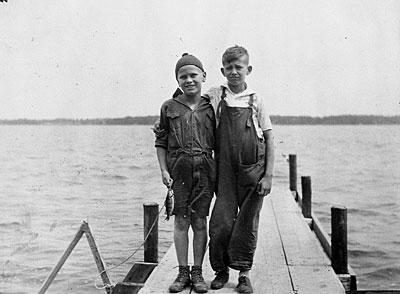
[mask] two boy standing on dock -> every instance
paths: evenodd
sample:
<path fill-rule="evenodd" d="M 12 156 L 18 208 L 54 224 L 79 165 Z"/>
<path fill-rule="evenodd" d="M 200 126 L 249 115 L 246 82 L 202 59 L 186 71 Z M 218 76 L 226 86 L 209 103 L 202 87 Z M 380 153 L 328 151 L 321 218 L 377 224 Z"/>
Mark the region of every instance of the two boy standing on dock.
<path fill-rule="evenodd" d="M 176 77 L 183 94 L 165 102 L 161 108 L 160 125 L 157 132 L 156 147 L 164 185 L 172 185 L 178 204 L 174 210 L 175 217 L 174 238 L 179 264 L 179 275 L 169 289 L 171 293 L 181 291 L 191 282 L 187 262 L 187 233 L 190 224 L 194 232 L 194 265 L 191 273 L 194 290 L 200 294 L 208 291 L 202 275 L 201 267 L 206 247 L 207 236 L 203 234 L 207 229 L 206 220 L 214 188 L 217 196 L 211 217 L 209 234 L 210 238 L 209 251 L 211 265 L 216 274 L 211 284 L 212 289 L 221 289 L 229 279 L 229 268 L 239 270 L 239 278 L 237 289 L 239 293 L 253 293 L 249 277 L 256 247 L 259 217 L 263 199 L 271 191 L 274 156 L 273 140 L 271 123 L 263 99 L 248 87 L 245 81 L 252 68 L 249 64 L 249 55 L 245 47 L 235 46 L 227 49 L 223 55 L 221 72 L 228 82 L 220 87 L 211 88 L 205 96 L 201 96 L 201 83 L 205 81 L 205 73 L 200 61 L 192 55 L 183 56 L 176 65 Z M 217 180 L 215 185 L 215 170 L 210 148 L 214 150 L 217 167 Z M 175 104 L 186 110 L 181 113 L 171 106 Z M 175 153 L 182 154 L 176 159 L 172 159 Z M 175 162 L 180 162 L 180 168 Z"/>

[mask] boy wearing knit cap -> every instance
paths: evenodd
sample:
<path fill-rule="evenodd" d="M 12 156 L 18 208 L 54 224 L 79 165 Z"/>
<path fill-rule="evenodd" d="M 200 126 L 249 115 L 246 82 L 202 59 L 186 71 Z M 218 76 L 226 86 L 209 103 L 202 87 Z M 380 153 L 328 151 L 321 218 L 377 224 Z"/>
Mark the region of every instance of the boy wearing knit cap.
<path fill-rule="evenodd" d="M 215 164 L 212 154 L 215 142 L 215 132 L 216 126 L 214 110 L 208 98 L 201 96 L 202 83 L 206 81 L 206 74 L 199 59 L 192 55 L 184 54 L 177 62 L 175 70 L 175 76 L 179 86 L 183 92 L 163 103 L 161 110 L 159 126 L 156 135 L 155 145 L 163 182 L 168 188 L 172 187 L 175 197 L 175 203 L 173 211 L 174 219 L 174 240 L 179 267 L 179 274 L 169 288 L 170 293 L 180 292 L 192 283 L 196 292 L 201 293 L 207 292 L 207 286 L 202 275 L 202 265 L 207 243 L 207 218 L 215 184 Z M 190 272 L 188 264 L 188 230 L 191 225 L 193 232 L 193 246 L 194 264 Z"/>
<path fill-rule="evenodd" d="M 249 277 L 256 248 L 259 218 L 264 196 L 268 195 L 271 190 L 274 159 L 274 149 L 271 123 L 267 110 L 267 106 L 261 96 L 249 88 L 245 80 L 253 69 L 249 64 L 249 55 L 245 47 L 235 46 L 227 49 L 223 55 L 221 72 L 228 82 L 223 85 L 209 90 L 207 94 L 216 111 L 217 126 L 216 159 L 218 170 L 217 196 L 210 221 L 210 233 L 209 253 L 211 265 L 217 276 L 211 283 L 211 289 L 221 289 L 229 279 L 228 267 L 239 271 L 239 282 L 236 289 L 240 293 L 252 293 L 253 289 Z"/>

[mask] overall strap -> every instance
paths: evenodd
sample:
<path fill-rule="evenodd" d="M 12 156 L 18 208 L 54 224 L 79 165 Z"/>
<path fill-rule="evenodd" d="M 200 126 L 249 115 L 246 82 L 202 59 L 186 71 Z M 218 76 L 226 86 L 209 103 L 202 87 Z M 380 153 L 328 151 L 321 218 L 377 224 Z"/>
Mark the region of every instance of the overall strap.
<path fill-rule="evenodd" d="M 250 97 L 248 103 L 250 107 L 252 107 L 254 103 L 254 98 L 255 94 L 253 93 L 254 94 L 250 94 Z"/>
<path fill-rule="evenodd" d="M 221 112 L 221 102 L 224 101 L 225 103 L 225 99 L 227 95 L 226 94 L 226 89 L 225 87 L 221 87 L 222 91 L 221 96 L 221 100 L 218 104 L 216 114 L 218 120 L 219 120 Z"/>
<path fill-rule="evenodd" d="M 225 99 L 227 95 L 226 94 L 226 88 L 224 87 L 220 87 L 222 88 L 221 99 L 222 100 L 224 100 Z"/>

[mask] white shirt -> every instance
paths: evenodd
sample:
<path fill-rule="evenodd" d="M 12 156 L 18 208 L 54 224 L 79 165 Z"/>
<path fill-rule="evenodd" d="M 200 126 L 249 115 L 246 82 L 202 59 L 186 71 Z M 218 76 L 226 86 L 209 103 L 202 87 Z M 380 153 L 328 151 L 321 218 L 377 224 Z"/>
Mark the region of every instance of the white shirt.
<path fill-rule="evenodd" d="M 210 97 L 211 105 L 212 103 L 215 113 L 217 110 L 218 105 L 221 100 L 221 96 L 223 92 L 223 87 L 225 90 L 226 97 L 224 98 L 226 102 L 228 107 L 239 107 L 248 108 L 250 96 L 253 95 L 253 105 L 251 106 L 253 110 L 252 114 L 252 118 L 257 134 L 259 138 L 263 138 L 263 131 L 270 130 L 272 129 L 272 126 L 269 115 L 266 108 L 266 104 L 263 98 L 257 95 L 256 92 L 248 88 L 242 92 L 238 93 L 233 93 L 225 83 L 219 87 L 213 87 L 209 89 L 206 95 Z M 218 125 L 219 119 L 218 114 L 216 116 Z"/>

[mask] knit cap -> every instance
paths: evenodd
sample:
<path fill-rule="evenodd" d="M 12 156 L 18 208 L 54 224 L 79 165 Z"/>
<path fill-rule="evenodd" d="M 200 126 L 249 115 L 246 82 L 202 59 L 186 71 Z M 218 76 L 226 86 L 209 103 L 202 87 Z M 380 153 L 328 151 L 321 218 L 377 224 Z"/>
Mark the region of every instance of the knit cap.
<path fill-rule="evenodd" d="M 180 68 L 187 65 L 193 65 L 197 67 L 203 71 L 204 72 L 203 66 L 200 60 L 194 56 L 187 53 L 184 53 L 180 59 L 178 61 L 175 68 L 175 75 L 177 78 L 177 74 Z"/>

